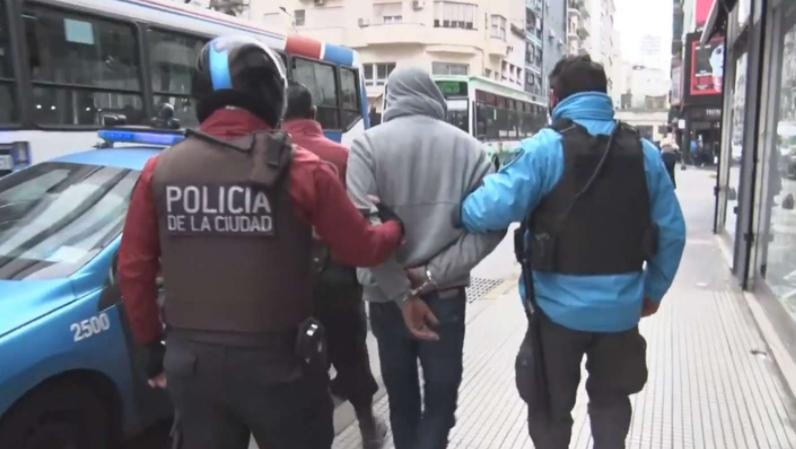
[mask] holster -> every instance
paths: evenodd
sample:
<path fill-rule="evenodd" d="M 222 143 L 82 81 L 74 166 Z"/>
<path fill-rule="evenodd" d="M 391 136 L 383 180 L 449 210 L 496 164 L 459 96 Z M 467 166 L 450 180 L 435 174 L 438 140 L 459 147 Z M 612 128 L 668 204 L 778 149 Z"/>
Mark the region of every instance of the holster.
<path fill-rule="evenodd" d="M 307 368 L 318 368 L 326 371 L 328 364 L 328 350 L 325 335 L 325 328 L 317 319 L 310 317 L 299 325 L 296 341 L 296 354 Z"/>

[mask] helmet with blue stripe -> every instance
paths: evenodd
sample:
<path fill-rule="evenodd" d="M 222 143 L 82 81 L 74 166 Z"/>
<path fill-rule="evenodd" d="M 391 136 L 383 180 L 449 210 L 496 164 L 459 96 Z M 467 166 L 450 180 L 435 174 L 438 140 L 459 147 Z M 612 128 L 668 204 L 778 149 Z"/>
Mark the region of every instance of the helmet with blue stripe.
<path fill-rule="evenodd" d="M 287 84 L 286 71 L 281 57 L 265 44 L 253 38 L 240 36 L 217 37 L 205 45 L 198 57 L 192 85 L 193 95 L 198 99 L 197 115 L 200 122 L 209 117 L 215 110 L 229 106 L 239 107 L 247 110 L 265 121 L 273 127 L 277 127 L 284 115 Z"/>

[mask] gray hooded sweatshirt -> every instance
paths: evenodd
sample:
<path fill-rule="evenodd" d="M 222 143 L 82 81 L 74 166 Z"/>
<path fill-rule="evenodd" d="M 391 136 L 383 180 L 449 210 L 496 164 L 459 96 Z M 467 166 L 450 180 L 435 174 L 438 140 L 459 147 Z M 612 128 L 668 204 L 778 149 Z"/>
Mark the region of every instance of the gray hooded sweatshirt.
<path fill-rule="evenodd" d="M 482 178 L 494 169 L 479 141 L 444 121 L 446 110 L 445 99 L 426 71 L 415 68 L 401 68 L 394 71 L 387 81 L 387 107 L 382 124 L 368 130 L 351 144 L 347 170 L 347 186 L 352 200 L 358 208 L 374 210 L 368 195 L 376 196 L 386 205 L 391 206 L 404 222 L 406 243 L 382 265 L 357 271 L 367 300 L 380 302 L 405 300 L 411 287 L 404 270 L 410 267 L 427 266 L 440 289 L 469 285 L 470 270 L 496 247 L 506 232 L 487 234 L 468 234 L 458 226 L 461 201 L 480 184 Z"/>

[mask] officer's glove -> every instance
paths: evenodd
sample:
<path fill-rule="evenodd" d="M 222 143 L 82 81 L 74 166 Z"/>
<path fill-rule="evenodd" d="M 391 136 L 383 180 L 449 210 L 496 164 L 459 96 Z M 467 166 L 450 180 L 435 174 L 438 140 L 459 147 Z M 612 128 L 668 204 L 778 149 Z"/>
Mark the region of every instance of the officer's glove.
<path fill-rule="evenodd" d="M 405 235 L 405 230 L 404 223 L 394 210 L 381 202 L 376 203 L 377 213 L 382 223 L 386 223 L 388 221 L 396 221 L 400 225 L 402 233 Z"/>
<path fill-rule="evenodd" d="M 164 343 L 160 341 L 156 341 L 145 346 L 146 350 L 146 354 L 145 369 L 147 378 L 152 379 L 163 373 L 164 369 L 164 359 L 166 348 Z"/>

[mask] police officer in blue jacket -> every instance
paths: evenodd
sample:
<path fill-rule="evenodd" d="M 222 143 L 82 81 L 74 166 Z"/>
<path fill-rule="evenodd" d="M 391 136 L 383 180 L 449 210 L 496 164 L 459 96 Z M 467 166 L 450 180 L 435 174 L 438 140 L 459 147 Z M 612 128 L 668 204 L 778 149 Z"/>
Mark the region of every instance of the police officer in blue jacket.
<path fill-rule="evenodd" d="M 614 120 L 612 101 L 607 93 L 607 78 L 602 67 L 585 55 L 561 59 L 550 74 L 552 125 L 522 143 L 518 157 L 498 173 L 485 178 L 483 185 L 468 196 L 462 206 L 462 223 L 471 232 L 505 229 L 512 222 L 524 223 L 520 253 L 524 251 L 526 283 L 520 286 L 532 323 L 518 355 L 517 384 L 520 394 L 529 406 L 529 433 L 537 449 L 567 449 L 573 421 L 570 412 L 575 403 L 582 358 L 587 356 L 589 411 L 595 449 L 623 449 L 631 418 L 629 395 L 639 392 L 647 381 L 646 344 L 637 327 L 641 318 L 655 313 L 673 280 L 683 252 L 686 226 L 673 187 L 657 148 L 630 127 Z"/>

